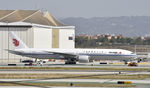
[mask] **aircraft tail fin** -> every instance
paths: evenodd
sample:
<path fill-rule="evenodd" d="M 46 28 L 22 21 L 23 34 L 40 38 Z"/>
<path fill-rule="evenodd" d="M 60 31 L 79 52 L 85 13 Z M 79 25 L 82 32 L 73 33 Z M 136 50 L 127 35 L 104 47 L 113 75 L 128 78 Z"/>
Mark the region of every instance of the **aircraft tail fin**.
<path fill-rule="evenodd" d="M 14 48 L 15 49 L 29 48 L 23 43 L 23 41 L 18 38 L 15 34 L 14 32 L 10 31 L 9 34 L 10 37 Z"/>

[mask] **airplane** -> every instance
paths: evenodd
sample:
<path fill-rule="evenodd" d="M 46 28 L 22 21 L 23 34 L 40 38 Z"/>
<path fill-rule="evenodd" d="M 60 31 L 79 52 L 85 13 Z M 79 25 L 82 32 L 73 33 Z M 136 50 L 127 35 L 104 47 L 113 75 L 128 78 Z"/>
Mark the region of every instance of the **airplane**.
<path fill-rule="evenodd" d="M 10 31 L 9 34 L 10 38 L 11 36 L 12 43 L 15 49 L 11 50 L 8 50 L 8 52 L 14 54 L 23 56 L 37 59 L 51 59 L 49 58 L 57 59 L 61 59 L 65 60 L 65 64 L 76 64 L 76 62 L 83 63 L 88 63 L 94 60 L 119 60 L 128 61 L 135 58 L 136 56 L 136 54 L 130 51 L 121 49 L 81 49 L 83 48 L 77 49 L 79 48 L 71 49 L 63 49 L 55 48 L 45 49 L 29 48 L 23 43 L 23 41 L 18 38 L 14 33 L 15 32 Z"/>

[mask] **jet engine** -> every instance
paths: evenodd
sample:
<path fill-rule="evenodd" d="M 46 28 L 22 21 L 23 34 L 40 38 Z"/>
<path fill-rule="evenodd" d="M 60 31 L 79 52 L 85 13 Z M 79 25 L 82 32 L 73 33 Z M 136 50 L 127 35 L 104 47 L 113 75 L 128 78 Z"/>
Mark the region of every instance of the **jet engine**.
<path fill-rule="evenodd" d="M 81 63 L 89 63 L 89 56 L 84 55 L 80 55 L 79 57 L 78 55 L 77 61 L 79 61 Z"/>

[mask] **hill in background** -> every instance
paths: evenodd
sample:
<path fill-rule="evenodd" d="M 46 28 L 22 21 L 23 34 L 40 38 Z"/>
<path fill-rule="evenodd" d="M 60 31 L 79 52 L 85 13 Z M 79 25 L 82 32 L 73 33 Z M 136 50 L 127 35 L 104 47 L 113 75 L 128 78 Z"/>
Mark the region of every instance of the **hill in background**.
<path fill-rule="evenodd" d="M 102 34 L 106 33 L 106 34 L 110 33 L 108 34 L 113 34 L 117 35 L 122 34 L 125 36 L 131 37 L 140 36 L 150 36 L 150 16 L 133 16 L 129 17 L 127 16 L 124 16 L 120 17 L 103 17 L 87 18 L 83 18 L 81 17 L 77 18 L 73 18 L 73 17 L 61 19 L 62 22 L 66 24 L 76 26 L 76 35 L 83 34 L 95 35 L 96 34 Z"/>

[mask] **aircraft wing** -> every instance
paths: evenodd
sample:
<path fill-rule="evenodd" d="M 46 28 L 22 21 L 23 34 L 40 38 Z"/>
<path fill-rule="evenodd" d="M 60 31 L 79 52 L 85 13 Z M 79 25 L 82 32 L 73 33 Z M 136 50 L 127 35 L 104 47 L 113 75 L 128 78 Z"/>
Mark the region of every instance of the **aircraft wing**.
<path fill-rule="evenodd" d="M 62 56 L 65 58 L 76 58 L 78 56 L 76 54 L 66 53 L 61 52 L 49 51 L 42 51 L 49 54 L 54 54 Z M 18 55 L 21 55 L 25 53 L 23 52 L 12 50 L 4 49 L 10 53 Z"/>
<path fill-rule="evenodd" d="M 66 53 L 58 52 L 48 51 L 44 51 L 51 54 L 53 54 L 51 53 L 63 56 L 66 58 L 76 58 L 78 56 L 75 54 Z"/>

